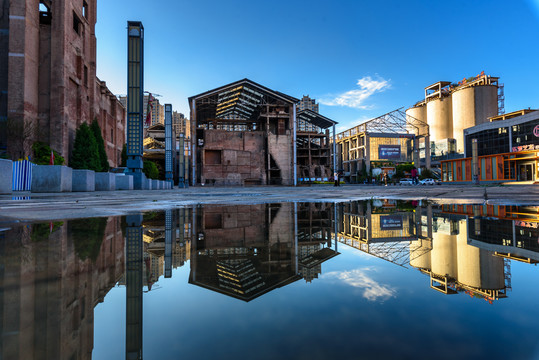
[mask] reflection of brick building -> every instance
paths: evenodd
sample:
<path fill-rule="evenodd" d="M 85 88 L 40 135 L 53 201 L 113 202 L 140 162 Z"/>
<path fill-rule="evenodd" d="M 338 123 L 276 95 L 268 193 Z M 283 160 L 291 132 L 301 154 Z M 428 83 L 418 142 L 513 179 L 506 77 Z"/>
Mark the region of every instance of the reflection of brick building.
<path fill-rule="evenodd" d="M 76 244 L 68 230 L 72 228 L 72 221 L 54 223 L 54 231 L 49 235 L 49 223 L 16 228 L 0 232 L 0 263 L 3 267 L 0 277 L 0 331 L 3 341 L 0 350 L 0 359 L 90 359 L 92 354 L 94 329 L 94 307 L 101 302 L 124 272 L 124 242 L 119 218 L 104 219 L 105 232 L 101 242 L 97 242 L 95 247 L 97 251 L 95 261 L 89 259 L 81 260 L 80 255 L 87 244 Z"/>
<path fill-rule="evenodd" d="M 36 141 L 43 141 L 62 154 L 68 161 L 77 128 L 81 123 L 97 119 L 101 127 L 110 165 L 117 166 L 125 139 L 125 109 L 102 81 L 96 77 L 96 49 L 95 26 L 97 14 L 96 0 L 60 0 L 48 1 L 27 0 L 15 2 L 11 1 L 4 5 L 4 14 L 9 13 L 9 21 L 4 15 L 0 28 L 6 30 L 0 34 L 0 90 L 6 91 L 7 95 L 0 98 L 0 151 L 6 147 L 9 154 L 15 159 L 31 154 L 31 146 Z"/>

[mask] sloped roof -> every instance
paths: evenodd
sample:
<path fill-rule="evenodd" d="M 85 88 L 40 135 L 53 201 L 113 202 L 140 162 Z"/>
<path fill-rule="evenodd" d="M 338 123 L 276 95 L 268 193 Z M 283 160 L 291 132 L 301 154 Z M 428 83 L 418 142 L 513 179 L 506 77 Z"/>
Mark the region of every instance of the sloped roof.
<path fill-rule="evenodd" d="M 273 103 L 295 104 L 300 100 L 272 89 L 270 89 L 246 78 L 197 95 L 189 97 L 189 106 L 193 112 L 193 104 L 196 103 L 196 121 L 204 121 L 205 119 L 226 118 L 229 116 L 236 116 L 255 121 L 260 110 L 260 106 L 268 103 L 275 104 Z"/>
<path fill-rule="evenodd" d="M 323 129 L 326 129 L 338 123 L 337 122 L 315 112 L 309 109 L 305 109 L 298 112 L 297 114 L 297 118 L 308 122 Z"/>

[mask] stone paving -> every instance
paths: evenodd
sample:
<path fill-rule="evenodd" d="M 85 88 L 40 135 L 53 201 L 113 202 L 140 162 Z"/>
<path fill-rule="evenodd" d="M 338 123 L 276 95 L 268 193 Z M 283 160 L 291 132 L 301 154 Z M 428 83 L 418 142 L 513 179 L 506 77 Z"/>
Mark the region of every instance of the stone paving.
<path fill-rule="evenodd" d="M 117 191 L 80 193 L 42 194 L 17 192 L 10 195 L 0 195 L 0 221 L 27 220 L 44 220 L 119 215 L 142 211 L 159 210 L 181 206 L 204 204 L 241 204 L 271 202 L 305 201 L 313 202 L 320 201 L 337 202 L 378 198 L 388 198 L 408 200 L 429 200 L 441 203 L 524 204 L 539 206 L 539 185 L 496 186 L 444 185 L 422 186 L 394 186 L 348 185 L 337 187 L 325 185 L 292 187 L 279 186 L 213 187 L 191 187 L 187 189 L 179 189 L 151 191 L 142 190 L 136 191 Z"/>

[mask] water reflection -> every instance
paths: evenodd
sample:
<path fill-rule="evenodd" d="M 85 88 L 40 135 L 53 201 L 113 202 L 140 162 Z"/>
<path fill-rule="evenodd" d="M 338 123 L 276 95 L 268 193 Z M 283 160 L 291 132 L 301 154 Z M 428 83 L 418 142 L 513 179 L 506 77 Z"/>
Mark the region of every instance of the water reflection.
<path fill-rule="evenodd" d="M 124 237 L 122 233 L 119 218 L 99 219 L 97 223 L 105 225 L 95 254 L 95 233 L 89 234 L 87 243 L 77 235 L 78 221 L 55 222 L 25 226 L 13 226 L 0 232 L 0 307 L 1 359 L 76 359 L 92 357 L 94 325 L 93 314 L 94 308 L 116 284 L 124 273 Z M 70 231 L 74 231 L 75 237 L 71 236 Z"/>
<path fill-rule="evenodd" d="M 116 284 L 126 288 L 125 353 L 126 359 L 141 359 L 143 352 L 143 295 L 165 286 L 177 269 L 188 265 L 188 284 L 246 302 L 250 302 L 270 292 L 301 280 L 310 283 L 318 279 L 327 263 L 339 262 L 339 248 L 345 247 L 404 268 L 416 269 L 428 278 L 424 285 L 444 294 L 463 294 L 492 303 L 508 297 L 512 286 L 511 261 L 533 264 L 539 263 L 539 208 L 527 206 L 437 205 L 428 203 L 391 200 L 375 200 L 366 202 L 328 203 L 291 203 L 224 206 L 212 205 L 155 212 L 134 216 L 62 221 L 28 225 L 4 224 L 0 226 L 0 305 L 1 358 L 12 359 L 75 359 L 91 357 L 93 346 L 94 308 Z M 372 267 L 327 272 L 321 281 L 336 279 L 349 286 L 362 289 L 361 296 L 372 302 L 398 297 L 394 284 L 379 283 L 371 277 Z"/>
<path fill-rule="evenodd" d="M 331 204 L 301 204 L 285 203 L 236 206 L 209 206 L 199 209 L 194 220 L 196 232 L 196 242 L 192 248 L 191 261 L 190 283 L 245 301 L 250 301 L 276 288 L 287 285 L 302 278 L 309 282 L 318 277 L 323 262 L 337 255 L 336 250 L 331 248 Z"/>

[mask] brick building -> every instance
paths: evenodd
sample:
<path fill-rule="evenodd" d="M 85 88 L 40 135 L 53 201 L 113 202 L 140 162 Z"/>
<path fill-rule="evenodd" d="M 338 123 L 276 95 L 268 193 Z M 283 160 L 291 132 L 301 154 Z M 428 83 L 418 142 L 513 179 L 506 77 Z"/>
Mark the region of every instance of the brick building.
<path fill-rule="evenodd" d="M 125 142 L 125 110 L 118 100 L 96 76 L 96 46 L 95 27 L 97 15 L 97 0 L 5 0 L 1 9 L 0 30 L 0 101 L 0 150 L 5 150 L 13 160 L 32 154 L 31 146 L 36 141 L 43 141 L 62 154 L 68 162 L 76 130 L 81 123 L 97 119 L 102 130 L 110 166 L 118 166 L 122 147 Z"/>

